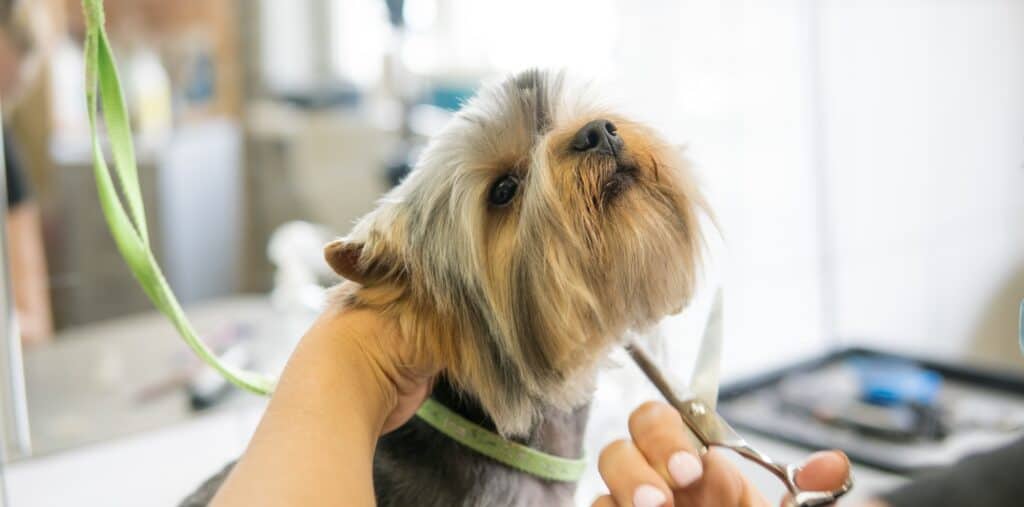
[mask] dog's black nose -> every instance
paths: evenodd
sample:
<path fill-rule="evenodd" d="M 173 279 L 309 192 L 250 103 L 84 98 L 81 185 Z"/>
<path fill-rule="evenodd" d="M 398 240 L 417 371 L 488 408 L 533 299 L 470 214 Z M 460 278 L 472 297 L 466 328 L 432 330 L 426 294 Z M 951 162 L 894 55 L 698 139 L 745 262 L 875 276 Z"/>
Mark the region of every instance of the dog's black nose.
<path fill-rule="evenodd" d="M 570 146 L 575 150 L 581 152 L 595 151 L 612 155 L 616 155 L 623 145 L 622 139 L 618 136 L 616 127 L 612 122 L 603 119 L 599 119 L 590 122 L 583 126 L 574 136 Z"/>

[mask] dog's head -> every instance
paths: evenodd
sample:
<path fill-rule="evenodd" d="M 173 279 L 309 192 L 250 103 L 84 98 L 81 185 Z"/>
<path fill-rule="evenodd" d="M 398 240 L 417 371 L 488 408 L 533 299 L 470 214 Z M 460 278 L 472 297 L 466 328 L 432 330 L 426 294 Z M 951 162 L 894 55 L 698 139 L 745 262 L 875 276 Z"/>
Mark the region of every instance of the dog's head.
<path fill-rule="evenodd" d="M 570 86 L 563 74 L 528 71 L 481 90 L 432 141 L 409 176 L 380 201 L 378 208 L 362 219 L 347 238 L 328 244 L 325 258 L 338 273 L 355 283 L 342 290 L 349 304 L 375 307 L 394 314 L 411 349 L 440 360 L 451 380 L 478 399 L 504 435 L 527 431 L 543 405 L 567 409 L 586 401 L 594 368 L 626 331 L 648 326 L 667 314 L 679 311 L 692 294 L 701 244 L 697 213 L 703 202 L 677 149 L 660 139 L 654 132 L 587 99 L 588 91 Z"/>

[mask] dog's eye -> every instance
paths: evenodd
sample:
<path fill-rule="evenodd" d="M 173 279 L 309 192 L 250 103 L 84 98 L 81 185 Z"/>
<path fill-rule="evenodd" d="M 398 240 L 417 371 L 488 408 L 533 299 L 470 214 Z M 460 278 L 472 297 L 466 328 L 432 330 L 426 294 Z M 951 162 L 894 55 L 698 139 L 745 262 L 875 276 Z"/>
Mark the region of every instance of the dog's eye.
<path fill-rule="evenodd" d="M 513 175 L 506 175 L 498 179 L 491 189 L 488 200 L 493 205 L 498 206 L 502 206 L 506 205 L 514 198 L 517 193 L 519 185 L 519 179 Z"/>

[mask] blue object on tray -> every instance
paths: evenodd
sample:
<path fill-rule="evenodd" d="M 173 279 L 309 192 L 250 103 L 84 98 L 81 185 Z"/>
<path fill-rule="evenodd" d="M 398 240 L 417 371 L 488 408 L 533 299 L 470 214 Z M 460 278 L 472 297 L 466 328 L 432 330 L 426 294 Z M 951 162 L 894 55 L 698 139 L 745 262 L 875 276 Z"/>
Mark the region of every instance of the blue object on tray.
<path fill-rule="evenodd" d="M 931 407 L 935 402 L 943 380 L 939 373 L 919 367 L 912 362 L 885 358 L 854 358 L 848 362 L 856 372 L 860 383 L 860 393 L 863 400 L 873 404 L 889 406 L 911 404 Z"/>

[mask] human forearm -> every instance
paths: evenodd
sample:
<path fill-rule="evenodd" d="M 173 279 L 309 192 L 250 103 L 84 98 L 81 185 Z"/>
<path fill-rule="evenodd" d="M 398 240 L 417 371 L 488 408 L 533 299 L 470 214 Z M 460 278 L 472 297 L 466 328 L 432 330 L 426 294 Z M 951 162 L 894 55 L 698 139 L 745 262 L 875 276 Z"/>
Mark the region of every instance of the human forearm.
<path fill-rule="evenodd" d="M 247 450 L 216 498 L 214 504 L 220 506 L 265 504 L 270 505 L 373 505 L 372 462 L 375 444 L 386 419 L 399 401 L 395 385 L 388 381 L 366 346 L 388 341 L 380 335 L 391 332 L 378 316 L 368 311 L 345 311 L 322 316 L 302 340 L 289 362 L 268 408 Z"/>

